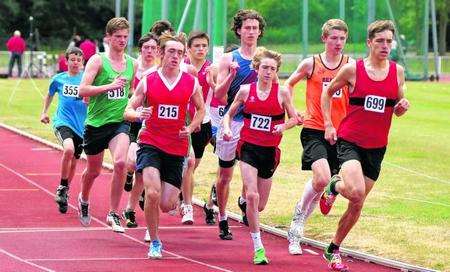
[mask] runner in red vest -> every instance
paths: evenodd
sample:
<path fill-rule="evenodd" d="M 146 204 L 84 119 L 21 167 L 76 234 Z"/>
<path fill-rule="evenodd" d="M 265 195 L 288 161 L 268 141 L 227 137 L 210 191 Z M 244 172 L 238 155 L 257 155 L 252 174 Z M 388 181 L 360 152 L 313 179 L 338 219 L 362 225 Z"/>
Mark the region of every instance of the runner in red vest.
<path fill-rule="evenodd" d="M 141 80 L 126 109 L 125 118 L 130 121 L 144 120 L 145 124 L 139 136 L 139 149 L 137 153 L 137 164 L 136 171 L 143 174 L 145 193 L 145 206 L 144 211 L 148 229 L 151 239 L 148 255 L 149 258 L 162 258 L 162 244 L 158 236 L 159 215 L 160 209 L 164 212 L 168 212 L 176 208 L 181 185 L 184 157 L 188 155 L 189 137 L 196 127 L 200 126 L 205 114 L 205 109 L 200 87 L 196 78 L 187 73 L 180 70 L 180 65 L 185 53 L 185 44 L 182 38 L 166 33 L 160 37 L 159 43 L 161 52 L 161 67 Z M 187 110 L 187 105 L 191 100 L 196 108 L 196 112 L 189 126 L 185 126 L 185 121 Z M 140 111 L 135 111 L 139 106 L 146 106 Z"/>
<path fill-rule="evenodd" d="M 253 66 L 257 73 L 257 82 L 242 85 L 223 120 L 224 132 L 224 140 L 228 141 L 234 138 L 231 126 L 231 120 L 242 106 L 244 121 L 243 127 L 240 133 L 240 139 L 237 146 L 237 152 L 240 164 L 242 178 L 246 192 L 246 198 L 247 204 L 246 213 L 254 246 L 254 264 L 268 264 L 268 260 L 265 254 L 265 250 L 262 244 L 259 227 L 259 212 L 263 211 L 268 200 L 272 181 L 272 177 L 280 159 L 280 150 L 278 146 L 285 130 L 297 125 L 298 119 L 292 103 L 289 91 L 279 87 L 278 83 L 274 82 L 278 70 L 281 64 L 281 54 L 263 48 L 258 50 L 253 60 Z M 289 114 L 289 119 L 285 124 L 285 111 Z"/>
<path fill-rule="evenodd" d="M 332 177 L 320 200 L 320 207 L 323 214 L 328 214 L 336 197 L 340 193 L 350 201 L 346 211 L 340 220 L 336 234 L 324 253 L 324 258 L 328 261 L 329 267 L 335 271 L 347 271 L 349 267 L 342 262 L 338 248 L 358 220 L 365 200 L 379 176 L 381 165 L 386 149 L 393 114 L 401 116 L 409 109 L 409 102 L 404 97 L 404 68 L 388 59 L 394 37 L 394 24 L 388 20 L 382 20 L 371 23 L 368 27 L 368 35 L 367 44 L 370 50 L 368 57 L 346 65 L 340 70 L 335 79 L 331 82 L 327 92 L 323 92 L 321 98 L 325 129 L 325 138 L 332 144 L 337 143 L 338 158 L 341 165 L 341 176 L 336 175 Z M 334 93 L 346 85 L 349 85 L 349 104 L 346 116 L 342 121 L 337 131 L 332 125 L 330 101 Z"/>

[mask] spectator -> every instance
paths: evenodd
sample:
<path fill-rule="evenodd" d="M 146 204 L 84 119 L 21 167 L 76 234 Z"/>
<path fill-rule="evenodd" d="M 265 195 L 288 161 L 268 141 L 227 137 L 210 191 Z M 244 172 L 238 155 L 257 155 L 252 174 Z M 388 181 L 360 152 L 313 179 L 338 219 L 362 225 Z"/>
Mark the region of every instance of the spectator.
<path fill-rule="evenodd" d="M 58 73 L 59 73 L 63 72 L 68 71 L 68 63 L 66 57 L 64 53 L 63 53 L 59 55 L 58 60 Z"/>
<path fill-rule="evenodd" d="M 11 77 L 13 68 L 15 62 L 17 62 L 18 70 L 18 76 L 20 77 L 22 74 L 22 56 L 25 50 L 26 46 L 25 40 L 21 37 L 21 34 L 19 30 L 15 30 L 17 31 L 14 31 L 14 35 L 8 40 L 6 44 L 7 48 L 11 55 L 10 56 L 9 69 L 8 73 L 8 77 Z"/>
<path fill-rule="evenodd" d="M 89 59 L 89 58 L 95 54 L 96 54 L 96 44 L 91 40 L 87 38 L 80 44 L 79 48 L 83 51 L 83 53 L 85 60 L 85 64 Z"/>
<path fill-rule="evenodd" d="M 78 34 L 74 34 L 71 41 L 70 42 L 67 49 L 69 49 L 71 47 L 79 47 L 82 41 L 81 42 L 81 38 Z"/>

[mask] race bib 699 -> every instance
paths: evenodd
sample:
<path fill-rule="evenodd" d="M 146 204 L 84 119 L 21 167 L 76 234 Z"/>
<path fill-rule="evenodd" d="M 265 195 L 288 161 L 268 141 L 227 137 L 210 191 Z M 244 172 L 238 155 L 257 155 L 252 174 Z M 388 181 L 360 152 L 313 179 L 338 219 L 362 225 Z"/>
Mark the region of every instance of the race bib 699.
<path fill-rule="evenodd" d="M 384 113 L 386 104 L 386 97 L 377 96 L 373 95 L 367 95 L 365 98 L 364 105 L 364 109 L 367 111 L 382 113 Z"/>

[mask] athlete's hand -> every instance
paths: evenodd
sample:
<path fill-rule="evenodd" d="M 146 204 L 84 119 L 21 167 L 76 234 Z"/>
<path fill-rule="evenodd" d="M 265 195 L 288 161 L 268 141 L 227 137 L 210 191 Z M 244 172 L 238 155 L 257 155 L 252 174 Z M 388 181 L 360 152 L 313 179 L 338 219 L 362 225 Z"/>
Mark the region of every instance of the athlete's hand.
<path fill-rule="evenodd" d="M 136 109 L 137 115 L 138 113 L 138 118 L 140 121 L 144 121 L 150 118 L 152 114 L 153 107 L 139 107 Z"/>
<path fill-rule="evenodd" d="M 409 108 L 410 106 L 409 102 L 406 98 L 402 98 L 394 107 L 394 112 L 398 117 L 403 115 Z"/>
<path fill-rule="evenodd" d="M 124 87 L 126 85 L 127 81 L 127 79 L 121 76 L 119 76 L 115 78 L 113 82 L 109 84 L 108 89 L 109 90 L 119 89 Z"/>
<path fill-rule="evenodd" d="M 214 90 L 216 86 L 216 83 L 214 81 L 213 71 L 213 67 L 212 66 L 208 66 L 205 70 L 205 71 L 207 74 L 206 78 L 207 82 L 212 89 Z"/>
<path fill-rule="evenodd" d="M 41 122 L 45 124 L 49 124 L 50 120 L 48 115 L 46 114 L 48 113 L 41 113 L 40 120 Z"/>
<path fill-rule="evenodd" d="M 275 125 L 272 131 L 272 134 L 278 135 L 282 135 L 282 134 L 285 130 L 285 124 L 277 124 L 279 125 Z"/>
<path fill-rule="evenodd" d="M 296 111 L 297 119 L 297 126 L 299 126 L 303 124 L 304 120 L 304 114 L 300 112 Z"/>
<path fill-rule="evenodd" d="M 325 126 L 325 139 L 332 145 L 334 145 L 336 143 L 337 139 L 336 129 L 332 126 Z"/>
<path fill-rule="evenodd" d="M 194 128 L 193 132 L 199 132 L 201 129 L 201 125 L 197 126 L 196 128 Z"/>
<path fill-rule="evenodd" d="M 223 138 L 225 141 L 229 141 L 232 140 L 233 137 L 232 132 L 229 128 L 224 128 L 223 134 Z"/>
<path fill-rule="evenodd" d="M 190 126 L 183 126 L 181 130 L 180 128 L 179 135 L 180 138 L 185 138 L 189 137 L 192 132 L 192 130 Z"/>
<path fill-rule="evenodd" d="M 234 62 L 231 62 L 229 69 L 230 76 L 233 78 L 236 76 L 237 71 L 239 68 L 239 64 L 237 62 L 233 61 Z"/>

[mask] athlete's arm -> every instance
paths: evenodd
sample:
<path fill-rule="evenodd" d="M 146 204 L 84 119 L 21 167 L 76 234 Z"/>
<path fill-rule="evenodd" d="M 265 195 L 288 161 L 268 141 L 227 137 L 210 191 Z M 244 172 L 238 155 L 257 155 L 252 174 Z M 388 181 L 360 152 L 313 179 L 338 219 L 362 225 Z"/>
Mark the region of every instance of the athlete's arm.
<path fill-rule="evenodd" d="M 102 66 L 102 61 L 100 55 L 96 54 L 90 58 L 86 65 L 82 80 L 80 84 L 79 90 L 80 96 L 86 97 L 94 96 L 112 89 L 123 88 L 126 82 L 122 77 L 117 77 L 112 83 L 104 85 L 98 86 L 94 86 L 92 85 L 94 81 Z"/>
<path fill-rule="evenodd" d="M 291 97 L 293 97 L 293 90 L 296 84 L 301 80 L 307 77 L 311 76 L 314 61 L 312 57 L 310 57 L 301 61 L 297 68 L 295 72 L 291 74 L 289 78 L 286 81 L 284 85 L 286 89 L 290 92 Z"/>
<path fill-rule="evenodd" d="M 124 119 L 128 121 L 136 122 L 137 121 L 141 121 L 150 118 L 152 111 L 152 107 L 143 107 L 145 96 L 144 90 L 146 89 L 146 82 L 145 77 L 141 80 L 132 96 L 129 100 L 126 108 L 124 112 Z"/>
<path fill-rule="evenodd" d="M 410 106 L 409 102 L 405 97 L 404 99 L 404 94 L 406 90 L 405 78 L 404 73 L 404 68 L 400 65 L 397 64 L 397 79 L 399 84 L 398 89 L 398 101 L 397 103 L 394 107 L 394 111 L 395 115 L 399 117 L 403 115 L 409 108 Z"/>
<path fill-rule="evenodd" d="M 354 80 L 356 71 L 356 67 L 355 63 L 346 63 L 339 71 L 336 76 L 331 82 L 326 92 L 322 92 L 321 97 L 321 102 L 322 114 L 324 119 L 325 135 L 325 139 L 333 145 L 336 143 L 337 137 L 336 130 L 333 126 L 331 119 L 331 100 L 334 93 L 346 85 L 354 86 Z"/>
<path fill-rule="evenodd" d="M 224 125 L 223 134 L 223 139 L 227 141 L 231 140 L 233 137 L 232 132 L 230 128 L 230 124 L 232 119 L 235 115 L 240 106 L 243 105 L 247 98 L 249 93 L 250 87 L 250 85 L 242 85 L 236 95 L 235 98 L 226 114 L 224 115 L 223 120 L 223 127 Z"/>
<path fill-rule="evenodd" d="M 183 127 L 180 131 L 179 133 L 180 137 L 189 137 L 189 136 L 196 128 L 200 127 L 206 113 L 202 92 L 201 86 L 196 83 L 196 88 L 194 92 L 191 97 L 191 101 L 192 101 L 196 109 L 196 111 L 193 118 L 191 122 L 187 127 Z"/>
<path fill-rule="evenodd" d="M 239 66 L 237 62 L 233 62 L 231 53 L 226 53 L 228 54 L 223 55 L 219 63 L 217 82 L 216 88 L 214 92 L 215 97 L 225 103 L 227 99 L 227 93 L 230 87 L 232 82 L 236 75 Z"/>
<path fill-rule="evenodd" d="M 130 84 L 129 94 L 133 95 L 135 88 L 134 83 L 135 77 L 138 67 L 138 63 L 134 58 L 133 61 L 133 74 L 131 78 L 132 78 Z"/>
<path fill-rule="evenodd" d="M 44 99 L 44 106 L 40 117 L 40 121 L 45 124 L 48 124 L 50 121 L 50 119 L 47 112 L 48 112 L 49 107 L 52 102 L 53 98 L 53 95 L 47 94 L 47 95 Z"/>
<path fill-rule="evenodd" d="M 287 113 L 289 118 L 284 124 L 276 125 L 273 130 L 272 133 L 277 134 L 281 134 L 286 130 L 291 128 L 303 122 L 303 120 L 298 117 L 295 109 L 293 105 L 290 93 L 287 89 L 283 88 L 280 89 L 280 94 L 283 108 L 284 108 Z"/>
<path fill-rule="evenodd" d="M 214 65 L 209 65 L 205 70 L 207 73 L 207 78 L 206 76 L 207 82 L 208 84 L 213 91 L 215 90 L 216 86 L 218 70 L 216 66 Z"/>

